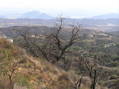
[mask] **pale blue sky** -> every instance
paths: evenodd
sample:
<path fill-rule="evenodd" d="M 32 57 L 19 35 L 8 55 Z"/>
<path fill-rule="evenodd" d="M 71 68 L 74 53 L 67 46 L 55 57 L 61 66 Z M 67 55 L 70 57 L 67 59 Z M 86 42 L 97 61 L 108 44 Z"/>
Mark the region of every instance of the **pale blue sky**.
<path fill-rule="evenodd" d="M 100 14 L 111 13 L 119 13 L 119 0 L 0 0 L 0 11 L 6 12 L 9 11 L 15 11 L 19 12 L 26 11 L 37 10 L 48 13 L 48 14 L 56 16 L 57 15 L 62 14 L 66 16 L 72 17 L 85 16 L 83 17 L 88 16 L 88 17 Z"/>

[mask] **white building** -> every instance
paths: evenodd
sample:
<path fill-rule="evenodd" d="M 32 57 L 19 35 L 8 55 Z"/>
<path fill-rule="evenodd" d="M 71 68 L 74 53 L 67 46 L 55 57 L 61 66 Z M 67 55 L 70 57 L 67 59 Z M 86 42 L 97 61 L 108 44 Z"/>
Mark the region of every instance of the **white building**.
<path fill-rule="evenodd" d="M 0 38 L 5 38 L 7 40 L 11 43 L 13 43 L 13 39 L 9 38 L 4 34 L 1 32 L 0 33 Z"/>

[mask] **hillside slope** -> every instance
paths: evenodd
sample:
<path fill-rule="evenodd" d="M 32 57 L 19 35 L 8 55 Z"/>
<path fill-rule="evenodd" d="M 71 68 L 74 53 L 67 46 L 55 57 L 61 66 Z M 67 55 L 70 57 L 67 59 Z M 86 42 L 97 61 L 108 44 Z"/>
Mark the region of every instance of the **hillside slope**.
<path fill-rule="evenodd" d="M 73 72 L 66 72 L 63 70 L 59 68 L 54 65 L 53 65 L 42 59 L 38 59 L 30 56 L 26 54 L 26 52 L 22 49 L 18 47 L 13 44 L 12 44 L 4 39 L 0 39 L 0 75 L 0 89 L 74 89 L 75 85 L 75 81 L 79 78 L 77 75 L 73 74 Z M 90 79 L 86 77 L 84 77 L 81 85 L 82 89 L 89 89 L 90 81 Z M 99 85 L 97 89 L 102 89 Z M 104 87 L 103 89 L 105 89 Z"/>

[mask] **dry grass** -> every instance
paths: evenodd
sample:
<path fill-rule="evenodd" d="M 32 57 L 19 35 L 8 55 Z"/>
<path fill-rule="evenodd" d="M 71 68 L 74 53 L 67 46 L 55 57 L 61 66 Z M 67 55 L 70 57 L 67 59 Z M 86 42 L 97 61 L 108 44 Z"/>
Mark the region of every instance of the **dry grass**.
<path fill-rule="evenodd" d="M 53 65 L 50 63 L 42 59 L 35 58 L 29 55 L 22 49 L 10 43 L 4 39 L 0 39 L 0 56 L 2 60 L 2 56 L 6 56 L 5 55 L 1 53 L 3 53 L 3 51 L 7 51 L 9 56 L 12 58 L 15 58 L 15 60 L 20 59 L 21 59 L 17 68 L 17 70 L 14 77 L 15 85 L 15 89 L 73 89 L 74 85 L 74 82 L 80 77 L 74 74 L 76 73 L 66 72 L 60 68 L 56 67 L 58 66 Z M 87 77 L 86 76 L 83 80 L 82 84 L 81 89 L 89 89 L 90 81 L 91 80 Z M 7 64 L 6 67 L 9 67 Z M 102 88 L 98 88 L 96 89 L 100 89 Z M 0 83 L 1 85 L 1 80 Z M 5 61 L 4 59 L 3 61 Z M 1 63 L 0 65 L 1 67 Z"/>

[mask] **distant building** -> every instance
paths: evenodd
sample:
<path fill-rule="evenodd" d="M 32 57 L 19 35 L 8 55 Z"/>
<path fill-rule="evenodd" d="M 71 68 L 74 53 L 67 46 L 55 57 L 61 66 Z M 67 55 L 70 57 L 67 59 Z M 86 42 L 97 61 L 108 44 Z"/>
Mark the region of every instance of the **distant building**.
<path fill-rule="evenodd" d="M 13 43 L 13 39 L 12 39 L 8 37 L 4 34 L 1 32 L 0 33 L 0 38 L 4 38 L 10 42 L 11 43 Z"/>
<path fill-rule="evenodd" d="M 1 32 L 0 33 L 0 38 L 7 38 L 7 36 Z"/>
<path fill-rule="evenodd" d="M 13 43 L 13 39 L 9 38 L 6 39 L 11 43 Z"/>

